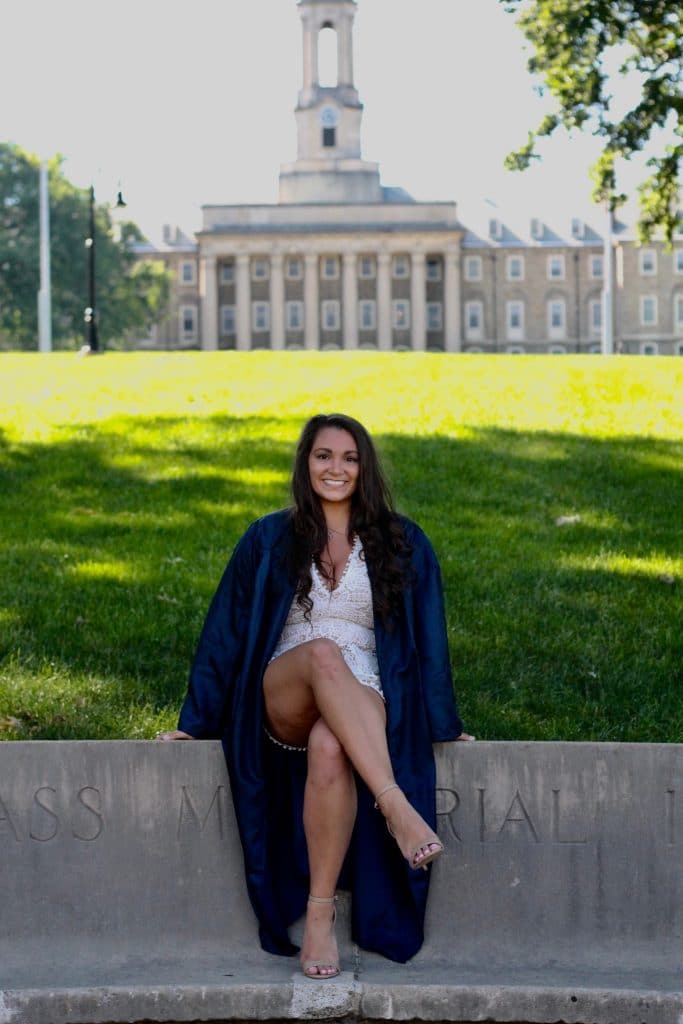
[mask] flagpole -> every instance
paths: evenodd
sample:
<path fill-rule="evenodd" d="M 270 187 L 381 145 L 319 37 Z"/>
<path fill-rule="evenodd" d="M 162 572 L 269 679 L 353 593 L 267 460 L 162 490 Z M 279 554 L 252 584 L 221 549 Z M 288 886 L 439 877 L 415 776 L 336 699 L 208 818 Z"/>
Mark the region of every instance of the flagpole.
<path fill-rule="evenodd" d="M 40 289 L 38 295 L 38 306 L 39 352 L 44 353 L 52 352 L 51 274 L 50 258 L 49 183 L 47 161 L 42 161 L 40 169 L 39 185 L 40 277 Z"/>

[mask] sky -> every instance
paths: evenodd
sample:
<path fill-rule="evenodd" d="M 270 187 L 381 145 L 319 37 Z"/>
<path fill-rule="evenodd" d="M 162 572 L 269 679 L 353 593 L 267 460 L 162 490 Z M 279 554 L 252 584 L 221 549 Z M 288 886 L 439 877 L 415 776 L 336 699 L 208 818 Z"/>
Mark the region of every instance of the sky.
<path fill-rule="evenodd" d="M 11 29 L 5 36 L 0 72 L 0 138 L 48 158 L 59 152 L 65 157 L 64 172 L 78 186 L 94 183 L 98 201 L 113 202 L 120 187 L 128 205 L 127 215 L 153 240 L 159 240 L 163 223 L 177 224 L 190 234 L 201 226 L 201 204 L 276 202 L 279 166 L 296 158 L 295 105 L 302 78 L 302 32 L 295 0 L 120 0 L 114 5 L 97 0 L 23 0 L 12 4 Z M 363 158 L 379 163 L 383 184 L 405 187 L 417 200 L 455 200 L 461 221 L 473 226 L 497 208 L 502 220 L 517 224 L 536 215 L 562 231 L 576 215 L 599 227 L 601 215 L 591 200 L 587 170 L 599 149 L 596 138 L 563 136 L 542 143 L 542 160 L 523 174 L 503 170 L 505 154 L 521 145 L 549 108 L 525 67 L 529 56 L 522 34 L 499 0 L 359 0 L 355 25 L 355 83 L 365 107 L 362 132 Z"/>

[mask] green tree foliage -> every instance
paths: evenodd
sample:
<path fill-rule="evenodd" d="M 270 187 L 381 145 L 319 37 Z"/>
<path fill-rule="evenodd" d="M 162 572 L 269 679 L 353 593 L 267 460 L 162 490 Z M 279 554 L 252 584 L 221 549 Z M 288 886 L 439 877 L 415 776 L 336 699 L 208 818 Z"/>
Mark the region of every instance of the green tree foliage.
<path fill-rule="evenodd" d="M 13 144 L 0 142 L 0 348 L 36 349 L 37 345 L 37 294 L 39 287 L 39 159 Z M 135 332 L 145 333 L 162 314 L 169 295 L 169 274 L 157 263 L 137 261 L 129 243 L 143 238 L 134 223 L 122 224 L 117 235 L 106 205 L 96 205 L 96 290 L 98 325 L 101 342 L 116 348 L 124 347 Z M 89 233 L 89 194 L 69 183 L 62 171 L 62 159 L 56 156 L 49 164 L 49 181 L 53 331 L 55 347 L 80 346 L 84 336 L 84 310 L 87 303 L 87 252 L 84 243 Z"/>
<path fill-rule="evenodd" d="M 627 198 L 618 192 L 617 161 L 629 159 L 644 148 L 653 153 L 646 164 L 652 173 L 639 186 L 641 239 L 650 238 L 654 229 L 661 226 L 670 244 L 679 218 L 679 182 L 683 157 L 683 5 L 680 0 L 501 0 L 509 12 L 518 14 L 518 25 L 533 47 L 528 69 L 543 80 L 541 93 L 548 92 L 556 102 L 556 111 L 546 116 L 536 130 L 529 133 L 527 144 L 507 157 L 506 166 L 511 169 L 525 169 L 534 157 L 537 138 L 550 135 L 558 128 L 587 131 L 604 138 L 603 150 L 590 172 L 595 185 L 593 198 L 615 208 Z M 616 57 L 619 76 L 636 76 L 640 84 L 639 100 L 623 117 L 613 116 L 610 67 Z"/>

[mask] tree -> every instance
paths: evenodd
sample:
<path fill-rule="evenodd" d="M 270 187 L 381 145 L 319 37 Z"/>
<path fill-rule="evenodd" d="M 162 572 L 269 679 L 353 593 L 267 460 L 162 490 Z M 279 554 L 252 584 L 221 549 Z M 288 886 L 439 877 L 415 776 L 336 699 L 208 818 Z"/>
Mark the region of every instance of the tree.
<path fill-rule="evenodd" d="M 589 131 L 605 139 L 602 152 L 590 172 L 595 186 L 592 198 L 615 209 L 627 198 L 618 192 L 617 161 L 628 160 L 642 149 L 654 153 L 646 163 L 652 173 L 638 187 L 640 202 L 639 232 L 642 240 L 650 238 L 655 228 L 661 227 L 670 245 L 680 217 L 680 177 L 683 160 L 683 7 L 680 0 L 501 0 L 509 12 L 518 14 L 518 24 L 534 49 L 527 68 L 545 81 L 539 92 L 550 94 L 556 102 L 556 111 L 547 115 L 536 130 L 530 132 L 527 143 L 505 160 L 509 169 L 525 169 L 538 155 L 535 151 L 538 138 L 551 135 L 557 129 Z M 618 75 L 640 77 L 639 102 L 621 118 L 612 116 L 610 61 L 619 59 Z M 665 141 L 670 131 L 672 142 Z"/>
<path fill-rule="evenodd" d="M 37 295 L 39 281 L 39 159 L 13 144 L 0 144 L 0 323 L 0 347 L 34 349 L 37 343 Z M 160 264 L 137 261 L 129 243 L 143 237 L 134 223 L 122 224 L 120 238 L 116 238 L 110 215 L 106 205 L 97 205 L 95 210 L 97 308 L 99 333 L 103 342 L 115 347 L 125 345 L 130 332 L 147 330 L 158 319 L 169 297 L 169 275 Z M 77 345 L 83 340 L 84 310 L 87 303 L 87 255 L 84 242 L 89 233 L 89 193 L 72 185 L 62 173 L 62 158 L 57 156 L 49 164 L 49 189 L 51 244 L 51 278 L 53 317 L 53 338 L 57 346 L 66 347 Z"/>

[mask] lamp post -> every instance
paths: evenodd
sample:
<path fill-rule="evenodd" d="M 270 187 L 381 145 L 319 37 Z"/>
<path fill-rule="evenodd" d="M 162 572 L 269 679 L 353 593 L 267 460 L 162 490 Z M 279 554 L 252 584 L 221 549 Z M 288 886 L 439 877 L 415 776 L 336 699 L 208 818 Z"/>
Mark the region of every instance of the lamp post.
<path fill-rule="evenodd" d="M 97 310 L 96 303 L 96 244 L 95 221 L 95 187 L 91 185 L 89 191 L 89 233 L 85 240 L 85 246 L 88 251 L 88 305 L 85 310 L 85 350 L 91 354 L 100 352 Z M 123 199 L 122 193 L 119 189 L 115 206 L 121 208 L 127 205 Z"/>

